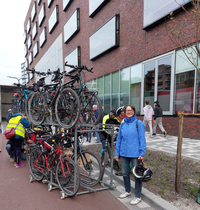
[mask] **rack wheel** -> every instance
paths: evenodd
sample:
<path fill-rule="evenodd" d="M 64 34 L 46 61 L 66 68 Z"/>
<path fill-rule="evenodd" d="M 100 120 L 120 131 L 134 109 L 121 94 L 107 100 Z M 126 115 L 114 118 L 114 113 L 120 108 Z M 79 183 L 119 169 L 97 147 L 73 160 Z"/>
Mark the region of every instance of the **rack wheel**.
<path fill-rule="evenodd" d="M 49 192 L 52 191 L 52 185 L 50 184 L 48 184 L 48 190 Z"/>
<path fill-rule="evenodd" d="M 29 175 L 29 182 L 32 183 L 33 182 L 33 178 L 32 175 Z"/>
<path fill-rule="evenodd" d="M 63 200 L 65 197 L 65 193 L 64 192 L 60 192 L 61 199 Z"/>

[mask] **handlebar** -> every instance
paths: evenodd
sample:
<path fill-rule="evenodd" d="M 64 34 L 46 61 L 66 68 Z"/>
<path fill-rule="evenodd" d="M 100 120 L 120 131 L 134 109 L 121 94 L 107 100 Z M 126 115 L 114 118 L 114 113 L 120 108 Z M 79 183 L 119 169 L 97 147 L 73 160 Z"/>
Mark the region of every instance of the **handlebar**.
<path fill-rule="evenodd" d="M 71 65 L 67 64 L 67 62 L 65 62 L 65 66 L 72 68 L 74 68 L 74 69 L 79 71 L 83 70 L 87 70 L 89 72 L 93 73 L 92 69 L 94 68 L 88 69 L 87 66 L 81 65 L 83 66 Z"/>

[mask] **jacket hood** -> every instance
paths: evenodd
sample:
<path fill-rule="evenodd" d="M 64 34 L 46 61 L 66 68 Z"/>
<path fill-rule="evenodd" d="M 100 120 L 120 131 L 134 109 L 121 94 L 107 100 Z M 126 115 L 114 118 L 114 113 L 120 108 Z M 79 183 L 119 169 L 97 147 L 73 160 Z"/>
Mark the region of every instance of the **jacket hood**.
<path fill-rule="evenodd" d="M 132 117 L 128 118 L 127 119 L 127 115 L 124 119 L 124 121 L 128 123 L 132 122 L 136 120 L 136 115 L 135 113 Z"/>
<path fill-rule="evenodd" d="M 150 109 L 153 108 L 149 105 L 147 105 L 143 108 L 146 109 Z"/>

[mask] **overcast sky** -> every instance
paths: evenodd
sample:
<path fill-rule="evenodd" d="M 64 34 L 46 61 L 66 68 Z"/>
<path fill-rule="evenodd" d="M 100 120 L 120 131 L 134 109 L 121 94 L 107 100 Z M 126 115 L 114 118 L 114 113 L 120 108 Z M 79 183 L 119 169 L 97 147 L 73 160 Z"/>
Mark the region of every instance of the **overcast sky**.
<path fill-rule="evenodd" d="M 18 80 L 13 79 L 9 79 L 7 76 L 21 77 L 21 63 L 25 62 L 23 36 L 24 32 L 24 23 L 28 10 L 31 0 L 6 0 L 2 1 L 1 0 L 0 22 L 1 31 L 0 36 L 0 85 L 11 85 Z"/>

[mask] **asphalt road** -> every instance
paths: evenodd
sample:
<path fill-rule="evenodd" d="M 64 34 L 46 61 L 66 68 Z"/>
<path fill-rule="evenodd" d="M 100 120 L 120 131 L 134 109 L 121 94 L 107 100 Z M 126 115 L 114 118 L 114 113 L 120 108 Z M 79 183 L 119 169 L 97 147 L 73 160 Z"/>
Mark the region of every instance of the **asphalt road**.
<path fill-rule="evenodd" d="M 29 182 L 29 169 L 25 160 L 25 167 L 21 168 L 15 168 L 13 163 L 10 162 L 9 157 L 5 149 L 5 146 L 7 141 L 4 136 L 0 133 L 0 150 L 1 148 L 0 157 L 0 210 L 38 210 L 38 209 L 42 210 L 46 209 L 51 210 L 59 209 L 60 210 L 64 209 L 83 210 L 102 210 L 107 209 L 112 210 L 121 210 L 128 209 L 122 203 L 107 190 L 81 195 L 76 196 L 71 198 L 66 198 L 63 200 L 61 200 L 60 195 L 60 190 L 57 189 L 50 192 L 48 190 L 47 185 L 40 182 Z"/>

